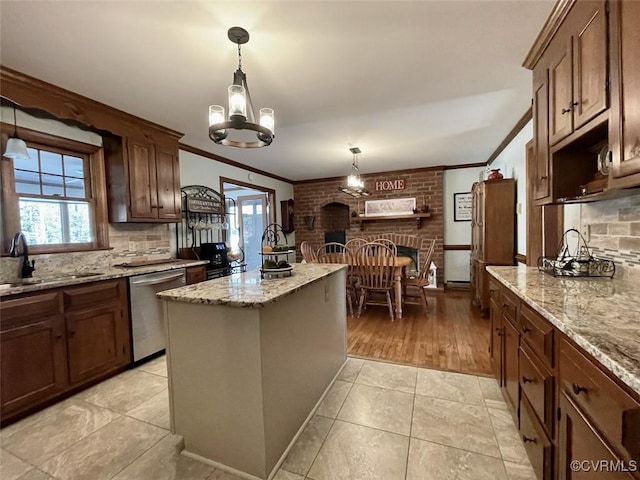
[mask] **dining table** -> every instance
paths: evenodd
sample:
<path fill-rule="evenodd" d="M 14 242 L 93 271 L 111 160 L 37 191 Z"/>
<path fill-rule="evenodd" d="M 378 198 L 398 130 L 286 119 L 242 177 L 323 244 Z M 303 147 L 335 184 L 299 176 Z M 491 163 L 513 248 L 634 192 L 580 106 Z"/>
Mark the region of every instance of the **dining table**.
<path fill-rule="evenodd" d="M 406 268 L 413 264 L 413 260 L 411 257 L 403 256 L 394 256 L 394 286 L 395 308 L 395 318 L 402 318 L 403 313 L 402 309 L 403 283 L 403 279 L 405 275 Z M 355 258 L 350 257 L 351 262 L 347 263 L 351 266 L 355 266 Z M 317 263 L 316 259 L 311 263 Z"/>

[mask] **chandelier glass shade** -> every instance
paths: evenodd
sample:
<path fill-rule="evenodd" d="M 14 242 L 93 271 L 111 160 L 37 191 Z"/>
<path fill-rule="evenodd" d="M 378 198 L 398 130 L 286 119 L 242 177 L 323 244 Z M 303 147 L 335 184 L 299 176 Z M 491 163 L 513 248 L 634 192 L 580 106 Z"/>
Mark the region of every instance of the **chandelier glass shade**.
<path fill-rule="evenodd" d="M 14 133 L 12 137 L 7 140 L 6 147 L 5 151 L 3 155 L 8 158 L 15 160 L 25 160 L 30 158 L 28 153 L 26 144 L 23 140 L 18 137 L 17 133 L 17 129 L 16 110 L 15 105 L 13 105 L 14 123 Z"/>
<path fill-rule="evenodd" d="M 367 196 L 371 195 L 369 191 L 365 189 L 364 182 L 360 176 L 359 171 L 357 155 L 362 151 L 357 147 L 349 148 L 353 155 L 352 167 L 350 175 L 347 178 L 347 187 L 341 186 L 339 188 L 342 192 L 355 197 Z"/>
<path fill-rule="evenodd" d="M 275 123 L 274 109 L 268 108 L 262 108 L 259 112 L 258 124 L 256 121 L 249 91 L 246 80 L 246 76 L 242 69 L 241 45 L 249 41 L 249 33 L 241 27 L 231 27 L 228 32 L 228 38 L 238 45 L 238 68 L 234 73 L 233 83 L 228 88 L 228 99 L 229 117 L 225 118 L 225 108 L 220 105 L 210 105 L 209 110 L 209 138 L 218 144 L 242 148 L 256 148 L 270 145 L 274 139 Z"/>

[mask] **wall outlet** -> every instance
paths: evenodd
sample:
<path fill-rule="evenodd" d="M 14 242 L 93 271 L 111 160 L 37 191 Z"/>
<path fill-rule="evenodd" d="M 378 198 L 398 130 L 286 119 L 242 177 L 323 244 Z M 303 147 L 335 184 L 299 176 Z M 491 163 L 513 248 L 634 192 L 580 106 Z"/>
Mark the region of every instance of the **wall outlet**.
<path fill-rule="evenodd" d="M 518 202 L 516 206 L 516 213 L 519 215 L 523 214 L 522 213 L 522 203 Z"/>
<path fill-rule="evenodd" d="M 590 230 L 591 232 L 590 224 L 583 224 L 580 230 L 581 233 L 587 243 L 590 242 Z"/>

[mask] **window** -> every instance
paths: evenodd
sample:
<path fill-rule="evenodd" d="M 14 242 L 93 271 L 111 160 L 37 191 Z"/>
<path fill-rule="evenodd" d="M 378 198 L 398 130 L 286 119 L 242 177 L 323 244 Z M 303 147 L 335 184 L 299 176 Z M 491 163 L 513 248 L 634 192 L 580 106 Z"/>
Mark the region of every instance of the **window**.
<path fill-rule="evenodd" d="M 20 228 L 30 245 L 48 245 L 77 243 L 91 244 L 95 237 L 95 227 L 92 220 L 92 207 L 88 156 L 43 146 L 30 145 L 28 151 L 30 158 L 13 162 L 15 185 L 15 190 L 18 196 Z"/>
<path fill-rule="evenodd" d="M 23 160 L 11 160 L 3 157 L 2 174 L 7 177 L 3 182 L 3 214 L 6 235 L 12 235 L 19 230 L 24 234 L 30 249 L 35 253 L 47 253 L 98 249 L 108 247 L 107 232 L 104 169 L 100 147 L 27 130 L 22 128 L 19 135 L 26 141 L 30 158 Z M 4 238 L 4 253 L 11 238 Z"/>

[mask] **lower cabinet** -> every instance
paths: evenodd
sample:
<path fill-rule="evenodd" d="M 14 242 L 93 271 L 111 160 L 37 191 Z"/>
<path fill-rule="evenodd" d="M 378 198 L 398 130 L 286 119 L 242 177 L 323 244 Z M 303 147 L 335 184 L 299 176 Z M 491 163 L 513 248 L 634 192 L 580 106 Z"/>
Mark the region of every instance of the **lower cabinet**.
<path fill-rule="evenodd" d="M 127 289 L 125 280 L 109 280 L 73 287 L 53 289 L 38 293 L 22 294 L 4 298 L 0 305 L 0 359 L 2 372 L 0 390 L 0 412 L 3 425 L 74 389 L 97 379 L 105 377 L 130 363 L 131 355 Z"/>
<path fill-rule="evenodd" d="M 65 324 L 61 308 L 61 296 L 59 292 L 52 292 L 3 301 L 0 319 L 0 351 L 1 371 L 0 394 L 1 402 L 0 407 L 2 416 L 9 415 L 57 395 L 68 387 L 66 342 L 64 338 Z"/>
<path fill-rule="evenodd" d="M 127 310 L 126 284 L 122 281 L 107 281 L 64 291 L 68 356 L 69 360 L 69 379 L 73 385 L 93 378 L 103 373 L 129 362 L 130 354 L 129 326 Z"/>
<path fill-rule="evenodd" d="M 559 432 L 559 461 L 558 476 L 559 480 L 631 480 L 635 478 L 630 472 L 619 471 L 604 471 L 604 467 L 611 470 L 616 466 L 624 465 L 620 458 L 611 450 L 600 436 L 589 424 L 588 420 L 565 392 L 561 392 L 559 402 L 561 414 Z"/>
<path fill-rule="evenodd" d="M 490 305 L 490 354 L 492 369 L 519 430 L 522 441 L 538 480 L 640 480 L 640 396 L 622 384 L 594 359 L 524 301 L 504 286 L 497 286 L 490 282 L 492 290 Z"/>

